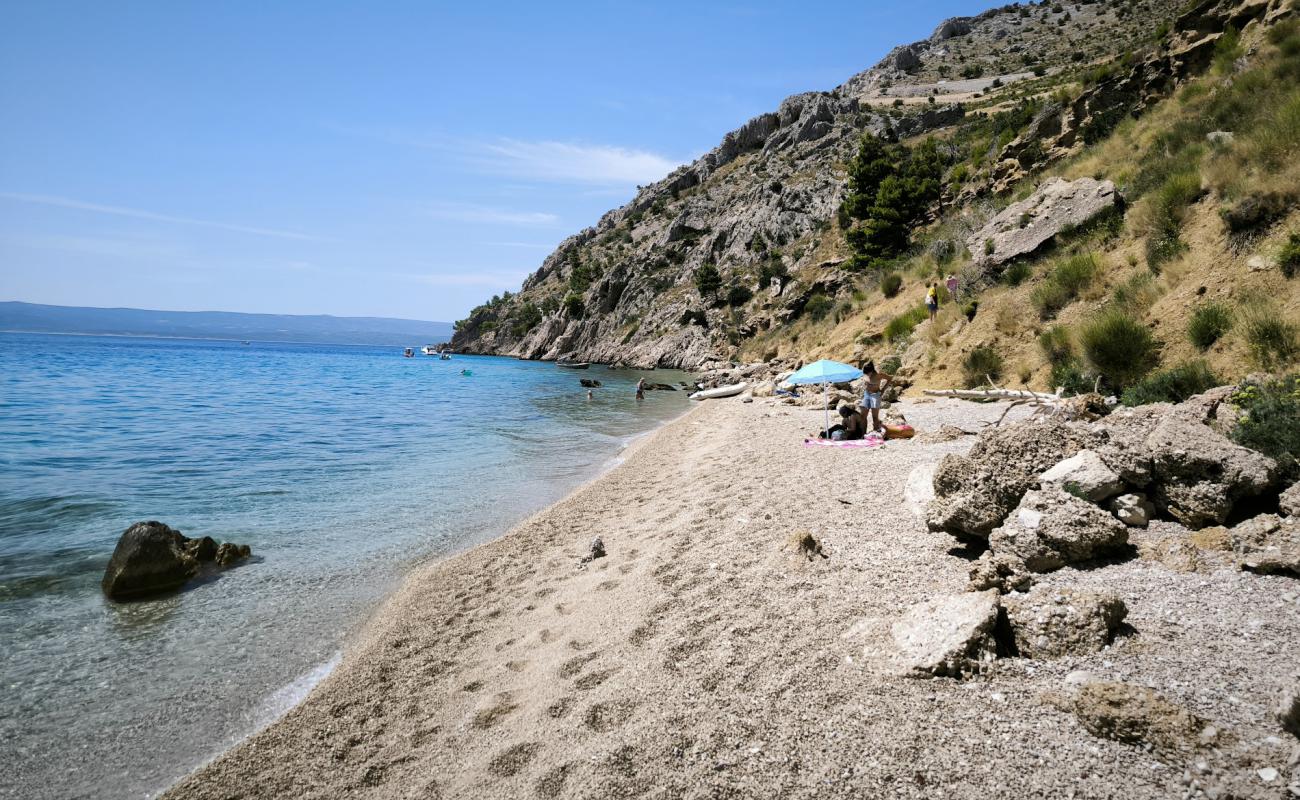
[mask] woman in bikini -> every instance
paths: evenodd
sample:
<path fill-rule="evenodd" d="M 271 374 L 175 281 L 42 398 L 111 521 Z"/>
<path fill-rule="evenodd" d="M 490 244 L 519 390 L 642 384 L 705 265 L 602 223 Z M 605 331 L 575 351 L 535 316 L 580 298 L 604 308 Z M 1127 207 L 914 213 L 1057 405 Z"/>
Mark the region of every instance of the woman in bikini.
<path fill-rule="evenodd" d="M 892 376 L 877 371 L 873 361 L 868 361 L 863 369 L 867 382 L 866 389 L 861 407 L 864 415 L 870 410 L 873 431 L 879 431 L 883 430 L 879 415 L 884 391 L 892 380 Z"/>

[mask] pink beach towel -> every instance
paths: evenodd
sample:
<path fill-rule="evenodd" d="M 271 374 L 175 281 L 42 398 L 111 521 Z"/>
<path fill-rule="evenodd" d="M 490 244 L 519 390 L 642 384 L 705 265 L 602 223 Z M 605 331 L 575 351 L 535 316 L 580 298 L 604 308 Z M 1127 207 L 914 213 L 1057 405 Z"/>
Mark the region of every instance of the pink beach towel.
<path fill-rule="evenodd" d="M 884 441 L 878 438 L 869 438 L 861 440 L 839 441 L 820 439 L 810 439 L 804 439 L 804 447 L 826 447 L 842 449 L 865 449 L 874 448 L 883 445 Z"/>

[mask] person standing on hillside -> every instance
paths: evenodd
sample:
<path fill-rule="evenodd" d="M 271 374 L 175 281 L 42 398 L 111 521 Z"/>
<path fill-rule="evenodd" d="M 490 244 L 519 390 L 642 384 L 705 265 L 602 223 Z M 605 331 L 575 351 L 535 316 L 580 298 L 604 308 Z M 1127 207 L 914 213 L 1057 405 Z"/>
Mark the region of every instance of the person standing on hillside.
<path fill-rule="evenodd" d="M 958 279 L 953 274 L 949 273 L 945 282 L 951 299 L 955 302 L 957 301 L 957 297 L 959 284 Z"/>
<path fill-rule="evenodd" d="M 936 316 L 939 305 L 938 292 L 937 283 L 931 282 L 928 286 L 925 303 L 929 314 L 929 319 L 932 323 Z"/>

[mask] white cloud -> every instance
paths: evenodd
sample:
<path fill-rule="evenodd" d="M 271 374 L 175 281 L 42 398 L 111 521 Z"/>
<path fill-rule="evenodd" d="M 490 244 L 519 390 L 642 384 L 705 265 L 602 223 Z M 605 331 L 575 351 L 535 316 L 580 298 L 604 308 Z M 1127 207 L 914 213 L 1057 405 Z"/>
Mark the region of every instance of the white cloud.
<path fill-rule="evenodd" d="M 530 142 L 503 138 L 497 142 L 479 145 L 488 169 L 514 176 L 554 182 L 625 185 L 646 184 L 662 179 L 680 164 L 656 153 L 606 145 L 590 145 L 551 141 Z"/>
<path fill-rule="evenodd" d="M 435 207 L 431 213 L 438 218 L 464 222 L 522 226 L 552 226 L 560 221 L 560 217 L 552 213 L 514 210 L 462 203 L 443 203 Z"/>
<path fill-rule="evenodd" d="M 207 227 L 241 233 L 263 236 L 299 240 L 315 240 L 315 237 L 295 232 L 257 227 L 232 224 L 222 222 L 162 214 L 138 209 L 93 203 L 57 196 L 4 192 L 0 192 L 0 198 L 28 204 L 43 205 L 160 222 Z"/>

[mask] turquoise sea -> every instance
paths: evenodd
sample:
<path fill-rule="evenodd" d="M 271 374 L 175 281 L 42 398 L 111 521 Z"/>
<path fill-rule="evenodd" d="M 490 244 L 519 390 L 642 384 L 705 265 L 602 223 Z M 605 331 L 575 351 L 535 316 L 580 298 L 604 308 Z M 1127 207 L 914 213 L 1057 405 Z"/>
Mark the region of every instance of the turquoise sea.
<path fill-rule="evenodd" d="M 15 334 L 0 334 L 0 759 L 0 798 L 121 798 L 149 796 L 292 706 L 336 661 L 346 639 L 415 564 L 484 542 L 612 464 L 630 439 L 687 410 L 686 392 L 652 392 L 637 402 L 632 387 L 640 376 L 670 384 L 689 379 L 684 373 L 560 369 L 552 364 L 485 357 L 405 358 L 394 348 Z M 156 518 L 186 533 L 252 545 L 254 561 L 162 599 L 121 605 L 103 599 L 98 582 L 118 537 L 132 522 Z M 604 382 L 588 401 L 581 376 Z"/>

